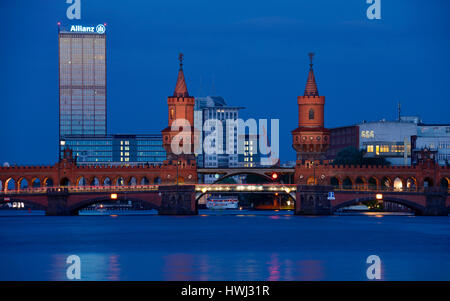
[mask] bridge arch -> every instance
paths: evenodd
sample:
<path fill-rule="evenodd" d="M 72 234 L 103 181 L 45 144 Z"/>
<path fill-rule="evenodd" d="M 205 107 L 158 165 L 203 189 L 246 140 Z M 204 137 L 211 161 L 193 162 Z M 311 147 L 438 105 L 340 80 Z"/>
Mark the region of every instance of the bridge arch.
<path fill-rule="evenodd" d="M 214 183 L 214 184 L 218 184 L 219 183 L 225 179 L 233 177 L 239 175 L 254 175 L 266 180 L 269 182 L 273 181 L 272 180 L 272 178 L 264 173 L 255 172 L 251 171 L 240 171 L 238 172 L 230 173 L 226 174 L 221 177 L 218 178 Z"/>
<path fill-rule="evenodd" d="M 392 181 L 390 177 L 384 176 L 381 181 L 380 185 L 381 187 L 379 188 L 383 189 L 387 189 L 391 187 L 392 187 Z"/>
<path fill-rule="evenodd" d="M 117 176 L 114 182 L 115 187 L 116 186 L 123 186 L 125 185 L 125 181 L 123 177 L 121 176 Z"/>
<path fill-rule="evenodd" d="M 156 176 L 153 180 L 153 184 L 158 185 L 162 184 L 161 183 L 161 178 L 157 176 L 157 178 Z"/>
<path fill-rule="evenodd" d="M 442 177 L 440 181 L 440 185 L 442 188 L 446 188 L 449 189 L 450 187 L 450 178 L 443 176 L 445 177 Z"/>
<path fill-rule="evenodd" d="M 127 183 L 128 186 L 135 186 L 137 185 L 137 181 L 136 177 L 132 176 L 128 178 Z"/>
<path fill-rule="evenodd" d="M 317 179 L 318 181 L 317 177 L 311 176 L 309 177 L 308 177 L 307 181 L 307 185 L 317 185 Z"/>
<path fill-rule="evenodd" d="M 342 184 L 342 188 L 345 189 L 352 189 L 353 185 L 353 183 L 350 177 L 346 176 L 348 177 L 345 177 Z"/>
<path fill-rule="evenodd" d="M 403 189 L 403 179 L 397 176 L 397 177 L 394 178 L 393 182 L 393 186 L 394 190 L 395 190 L 399 191 Z"/>
<path fill-rule="evenodd" d="M 358 176 L 355 180 L 355 189 L 360 190 L 364 190 L 367 180 L 363 177 L 362 176 Z"/>
<path fill-rule="evenodd" d="M 336 189 L 340 188 L 341 184 L 339 178 L 335 176 L 334 176 L 330 178 L 330 185 L 334 187 Z"/>
<path fill-rule="evenodd" d="M 406 188 L 409 190 L 416 190 L 418 186 L 418 185 L 417 181 L 415 177 L 408 177 L 406 180 Z"/>
<path fill-rule="evenodd" d="M 9 196 L 10 200 L 9 199 L 8 203 L 19 202 L 21 202 L 27 205 L 30 205 L 34 207 L 38 210 L 46 210 L 47 208 L 47 202 L 41 203 L 42 202 L 26 199 L 19 197 L 13 196 Z"/>
<path fill-rule="evenodd" d="M 45 177 L 42 182 L 42 186 L 45 187 L 50 187 L 54 186 L 54 184 L 53 179 L 49 177 Z"/>
<path fill-rule="evenodd" d="M 29 181 L 24 177 L 20 177 L 18 181 L 18 185 L 17 185 L 19 189 L 24 189 L 29 188 Z"/>
<path fill-rule="evenodd" d="M 223 192 L 215 191 L 205 191 L 207 192 L 197 191 L 195 195 L 195 199 L 196 205 L 197 207 L 199 201 L 204 195 L 209 194 L 223 194 L 236 195 L 241 194 L 252 193 L 251 191 L 245 192 L 247 191 L 235 191 L 227 192 L 221 191 Z M 259 192 L 262 194 L 268 194 L 277 195 L 281 193 L 283 195 L 287 195 L 296 205 L 296 192 L 294 191 L 290 192 L 282 191 L 278 191 L 276 192 Z"/>
<path fill-rule="evenodd" d="M 39 178 L 37 177 L 33 177 L 35 178 L 32 178 L 31 182 L 31 186 L 32 188 L 36 188 L 41 187 L 42 184 Z"/>
<path fill-rule="evenodd" d="M 111 201 L 110 196 L 108 195 L 104 195 L 99 197 L 86 199 L 75 203 L 68 207 L 70 214 L 75 215 L 81 210 L 91 205 L 107 201 Z M 140 202 L 145 205 L 147 209 L 154 209 L 158 210 L 160 207 L 158 200 L 158 194 L 154 192 L 152 200 L 147 200 L 139 198 L 124 196 L 118 196 L 117 200 L 121 201 L 125 201 L 129 200 L 135 202 Z"/>
<path fill-rule="evenodd" d="M 146 176 L 145 176 L 141 178 L 139 182 L 141 186 L 142 185 L 149 185 L 150 183 L 150 182 Z"/>
<path fill-rule="evenodd" d="M 368 180 L 367 182 L 368 186 L 368 187 L 370 190 L 374 190 L 378 189 L 379 183 L 379 181 L 377 177 L 373 176 L 371 176 Z"/>
<path fill-rule="evenodd" d="M 87 185 L 87 181 L 84 176 L 81 176 L 77 179 L 76 186 L 81 187 L 85 186 Z"/>
<path fill-rule="evenodd" d="M 61 179 L 60 184 L 62 186 L 70 186 L 71 184 L 70 180 L 66 177 L 65 177 Z"/>
<path fill-rule="evenodd" d="M 403 205 L 413 210 L 416 215 L 423 215 L 425 208 L 423 206 L 408 200 L 400 198 L 388 196 L 384 196 L 382 201 L 386 201 Z M 372 201 L 376 198 L 374 197 L 367 197 L 363 198 L 357 198 L 347 201 L 341 203 L 337 205 L 332 207 L 332 211 L 333 213 L 337 211 L 338 209 L 358 204 L 358 203 L 362 203 Z"/>
<path fill-rule="evenodd" d="M 426 187 L 433 187 L 434 185 L 433 179 L 430 177 L 425 177 L 423 181 L 423 186 Z"/>
<path fill-rule="evenodd" d="M 89 182 L 89 185 L 92 186 L 100 186 L 100 182 L 98 178 L 94 176 L 94 177 L 91 178 Z"/>
<path fill-rule="evenodd" d="M 103 177 L 101 182 L 102 184 L 102 186 L 111 186 L 112 184 L 111 177 L 110 179 L 107 175 L 106 177 Z"/>

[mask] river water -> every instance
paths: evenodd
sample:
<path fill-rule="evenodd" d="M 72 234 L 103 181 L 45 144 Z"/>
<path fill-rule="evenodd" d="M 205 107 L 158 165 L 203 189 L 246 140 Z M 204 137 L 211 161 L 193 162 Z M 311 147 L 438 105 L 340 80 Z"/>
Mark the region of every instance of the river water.
<path fill-rule="evenodd" d="M 225 212 L 201 211 L 198 216 L 125 215 L 56 217 L 9 214 L 0 215 L 0 280 L 67 280 L 66 273 L 68 266 L 65 259 L 70 255 L 78 255 L 81 261 L 81 280 L 367 280 L 366 271 L 369 266 L 366 262 L 368 255 L 377 255 L 381 260 L 381 280 L 450 280 L 450 217 L 424 217 L 407 215 L 403 216 L 382 214 L 310 217 L 293 216 L 292 212 L 270 211 Z"/>

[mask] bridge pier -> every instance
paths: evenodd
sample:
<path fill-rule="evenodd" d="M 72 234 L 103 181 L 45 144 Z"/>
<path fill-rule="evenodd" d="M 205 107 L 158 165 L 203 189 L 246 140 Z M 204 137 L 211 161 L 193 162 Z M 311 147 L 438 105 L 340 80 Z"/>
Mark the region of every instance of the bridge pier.
<path fill-rule="evenodd" d="M 67 201 L 69 193 L 67 188 L 53 188 L 47 190 L 48 206 L 46 210 L 46 216 L 63 216 L 72 215 L 70 211 L 68 210 L 67 205 Z"/>
<path fill-rule="evenodd" d="M 426 206 L 424 210 L 423 215 L 428 216 L 447 216 L 448 214 L 446 204 L 447 190 L 429 188 L 425 190 L 425 196 Z"/>
<path fill-rule="evenodd" d="M 328 200 L 328 192 L 333 191 L 333 186 L 305 185 L 298 185 L 297 187 L 295 209 L 295 215 L 332 215 L 332 209 L 330 200 Z"/>
<path fill-rule="evenodd" d="M 158 213 L 161 215 L 198 215 L 198 210 L 195 197 L 195 185 L 173 185 L 171 186 L 160 186 L 161 200 L 161 205 Z"/>

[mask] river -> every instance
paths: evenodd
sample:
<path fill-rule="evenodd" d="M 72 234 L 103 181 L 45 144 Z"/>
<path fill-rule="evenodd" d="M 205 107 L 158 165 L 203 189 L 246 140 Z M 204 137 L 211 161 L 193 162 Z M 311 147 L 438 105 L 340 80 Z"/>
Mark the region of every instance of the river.
<path fill-rule="evenodd" d="M 450 217 L 425 217 L 409 215 L 368 214 L 356 215 L 312 217 L 294 216 L 292 212 L 258 211 L 217 212 L 205 210 L 194 216 L 124 215 L 52 217 L 25 214 L 0 214 L 0 259 L 0 280 L 66 280 L 66 258 L 70 255 L 78 255 L 81 261 L 81 280 L 366 280 L 367 256 L 376 255 L 381 259 L 381 280 L 450 280 Z"/>

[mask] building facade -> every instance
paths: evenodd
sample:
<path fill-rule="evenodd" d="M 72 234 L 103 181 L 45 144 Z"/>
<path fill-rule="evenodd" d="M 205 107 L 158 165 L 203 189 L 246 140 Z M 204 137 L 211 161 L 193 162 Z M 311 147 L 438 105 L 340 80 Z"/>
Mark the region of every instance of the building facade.
<path fill-rule="evenodd" d="M 420 150 L 425 149 L 436 152 L 436 160 L 438 164 L 443 165 L 449 165 L 450 159 L 450 124 L 427 124 L 420 123 L 418 126 L 417 135 L 411 138 L 412 156 L 412 160 L 413 164 L 417 164 L 418 160 L 417 156 L 420 152 Z"/>
<path fill-rule="evenodd" d="M 194 125 L 198 133 L 200 143 L 196 151 L 197 157 L 197 163 L 199 167 L 210 168 L 221 168 L 236 167 L 240 164 L 237 150 L 238 142 L 238 130 L 235 122 L 239 119 L 239 112 L 243 107 L 228 106 L 223 98 L 219 96 L 208 96 L 206 97 L 200 97 L 196 98 L 195 110 Z M 227 122 L 228 120 L 234 122 Z"/>
<path fill-rule="evenodd" d="M 252 134 L 243 134 L 239 135 L 239 140 L 243 142 L 243 151 L 240 152 L 239 157 L 239 167 L 250 168 L 261 167 L 261 155 L 259 149 L 259 135 Z"/>
<path fill-rule="evenodd" d="M 106 88 L 107 82 L 106 69 L 106 28 L 102 23 L 94 27 L 77 25 L 65 27 L 59 24 L 58 33 L 59 55 L 59 155 L 61 159 L 66 148 L 71 149 L 76 160 L 75 162 L 80 165 L 102 164 L 115 165 L 131 165 L 144 164 L 161 165 L 166 158 L 166 153 L 163 147 L 161 134 L 136 135 L 132 134 L 107 134 L 107 109 Z"/>
<path fill-rule="evenodd" d="M 408 121 L 390 121 L 382 120 L 377 122 L 367 122 L 359 124 L 359 134 L 360 140 L 359 147 L 366 151 L 365 157 L 382 157 L 384 158 L 393 165 L 411 165 L 411 137 L 417 134 L 417 123 Z"/>
<path fill-rule="evenodd" d="M 334 160 L 337 154 L 342 150 L 349 147 L 353 147 L 359 150 L 359 128 L 356 124 L 352 126 L 346 126 L 334 128 L 330 129 L 330 143 L 329 147 L 327 151 L 327 159 Z"/>
<path fill-rule="evenodd" d="M 107 132 L 106 117 L 106 41 L 105 26 L 100 23 L 97 27 L 71 26 L 67 28 L 60 26 L 58 32 L 59 56 L 59 133 L 60 139 L 72 135 L 104 136 Z"/>
<path fill-rule="evenodd" d="M 113 134 L 115 135 L 93 136 L 80 135 L 78 136 L 74 135 L 68 136 L 61 141 L 60 146 L 60 155 L 62 156 L 66 148 L 71 149 L 78 165 L 83 165 L 88 164 L 129 165 L 144 164 L 161 165 L 166 158 L 166 153 L 162 144 L 162 136 L 158 134 L 136 135 L 130 134 Z"/>

